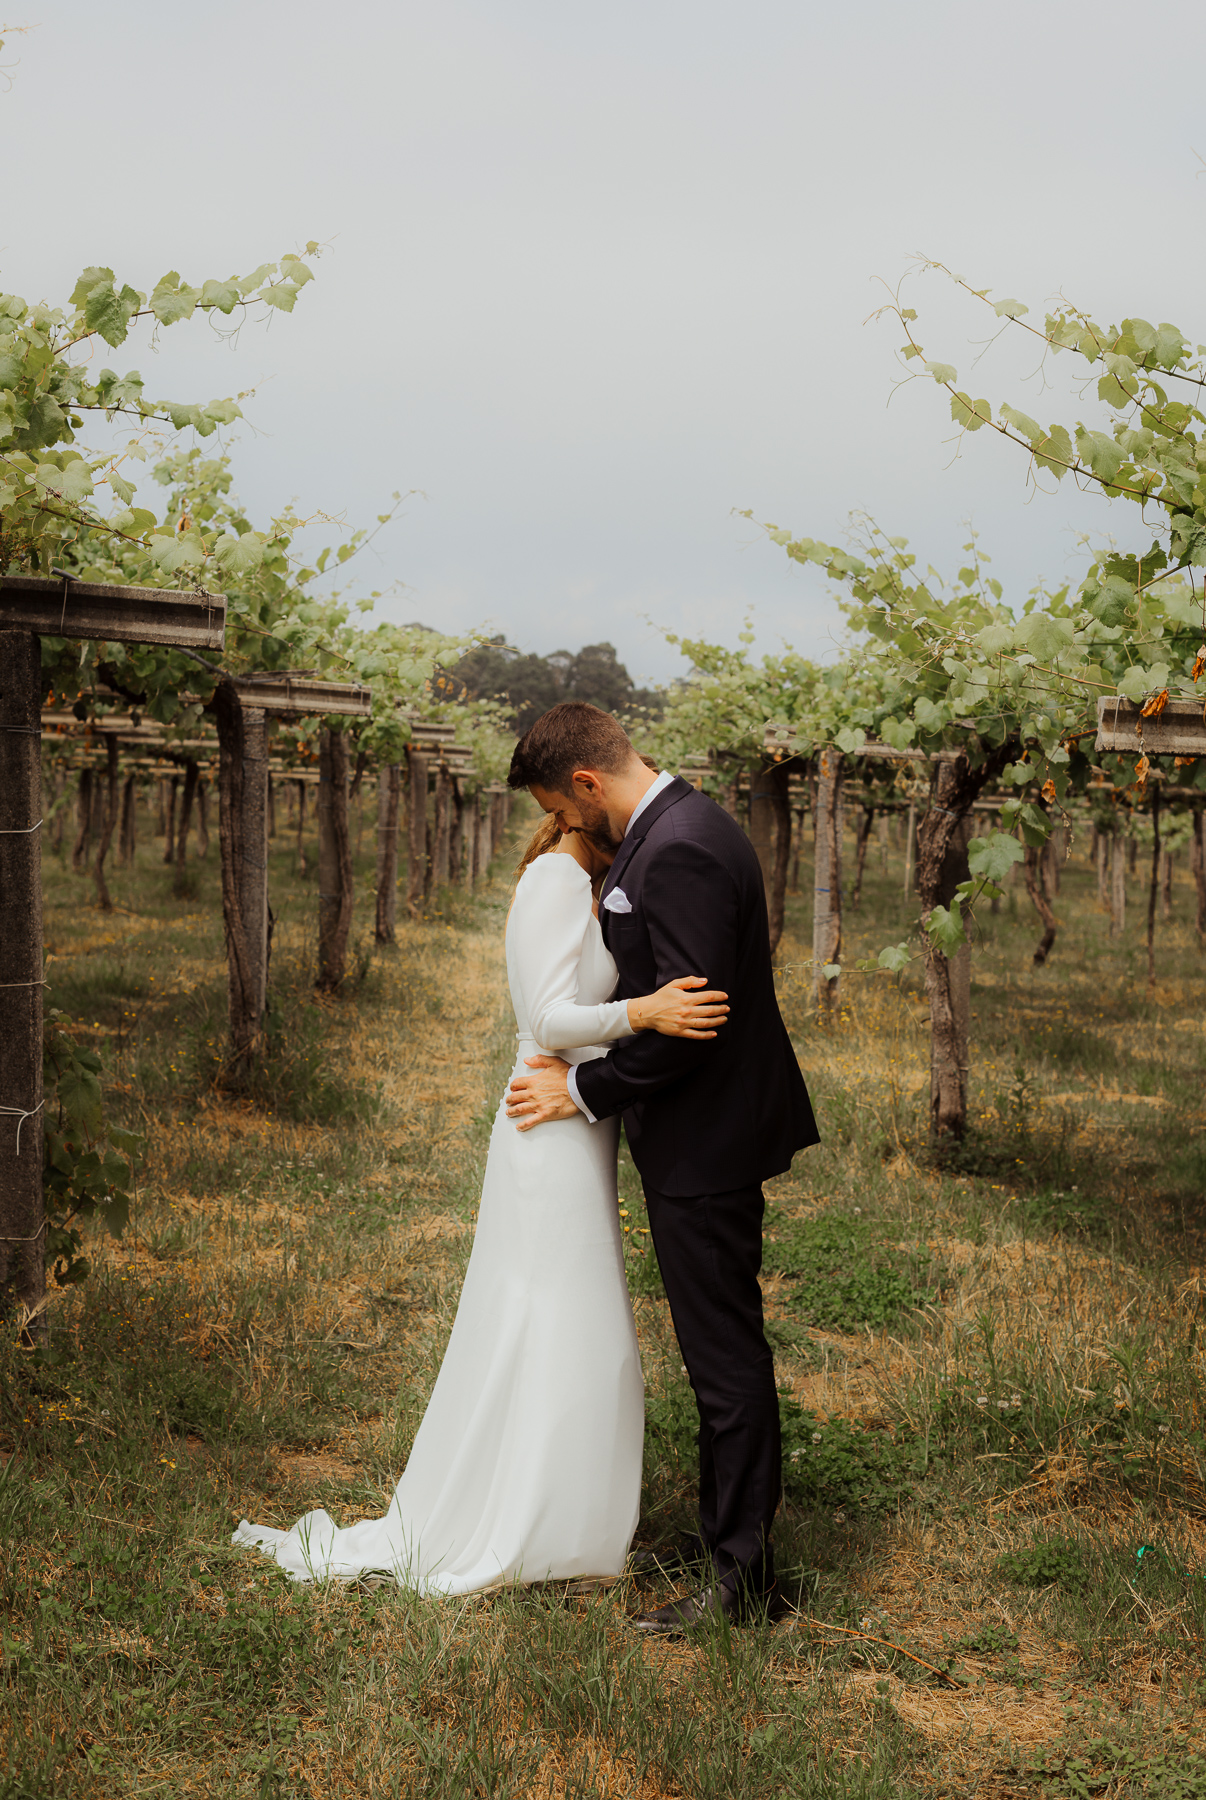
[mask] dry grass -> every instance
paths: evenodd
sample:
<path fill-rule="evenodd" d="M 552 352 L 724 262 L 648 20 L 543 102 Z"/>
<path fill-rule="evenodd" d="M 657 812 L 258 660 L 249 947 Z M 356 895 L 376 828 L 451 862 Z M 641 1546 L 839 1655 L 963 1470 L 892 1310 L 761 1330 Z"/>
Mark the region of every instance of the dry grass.
<path fill-rule="evenodd" d="M 667 1589 L 549 1590 L 419 1605 L 389 1589 L 295 1590 L 225 1541 L 242 1514 L 285 1523 L 315 1504 L 346 1520 L 383 1511 L 439 1365 L 471 1236 L 487 1124 L 511 1053 L 500 944 L 504 889 L 415 927 L 337 1003 L 310 1002 L 304 978 L 314 891 L 274 859 L 275 951 L 295 1015 L 360 1113 L 303 1118 L 218 1094 L 204 1078 L 221 997 L 221 945 L 212 883 L 178 911 L 149 853 L 110 921 L 79 908 L 79 883 L 51 869 L 47 912 L 60 998 L 113 1068 L 112 1099 L 149 1137 L 135 1220 L 121 1244 L 99 1244 L 91 1287 L 56 1303 L 57 1365 L 13 1374 L 0 1447 L 10 1784 L 0 1794 L 459 1795 L 993 1795 L 1076 1792 L 1064 1764 L 1090 1744 L 1139 1747 L 1110 1793 L 1197 1794 L 1159 1784 L 1168 1743 L 1184 1761 L 1203 1737 L 1202 1655 L 1206 1512 L 1201 1456 L 1206 1369 L 1196 1335 L 1206 1269 L 1195 1145 L 1203 1107 L 1203 982 L 1183 917 L 1169 931 L 1156 998 L 1139 986 L 1134 938 L 1110 945 L 1084 876 L 1071 868 L 1060 904 L 1069 926 L 1046 970 L 1028 967 L 1029 921 L 1005 909 L 977 957 L 973 1140 L 960 1164 L 936 1167 L 924 1143 L 927 1038 L 920 992 L 851 977 L 839 1031 L 819 1035 L 808 1016 L 803 919 L 792 910 L 781 978 L 786 1009 L 821 1112 L 826 1143 L 772 1188 L 778 1232 L 858 1216 L 882 1257 L 927 1257 L 938 1281 L 928 1308 L 879 1324 L 810 1322 L 789 1274 L 766 1276 L 782 1381 L 820 1431 L 842 1422 L 860 1443 L 901 1446 L 893 1503 L 870 1511 L 824 1493 L 786 1506 L 779 1540 L 804 1615 L 794 1626 L 689 1644 L 650 1644 L 632 1634 L 626 1613 Z M 652 1403 L 680 1418 L 683 1381 L 657 1277 L 636 1257 L 637 1316 Z M 673 1423 L 647 1445 L 646 1542 L 690 1523 L 692 1469 Z M 891 882 L 871 876 L 859 954 L 900 933 Z M 630 1165 L 621 1172 L 633 1226 L 644 1222 Z M 1007 1558 L 1035 1560 L 1036 1580 L 1009 1579 Z"/>

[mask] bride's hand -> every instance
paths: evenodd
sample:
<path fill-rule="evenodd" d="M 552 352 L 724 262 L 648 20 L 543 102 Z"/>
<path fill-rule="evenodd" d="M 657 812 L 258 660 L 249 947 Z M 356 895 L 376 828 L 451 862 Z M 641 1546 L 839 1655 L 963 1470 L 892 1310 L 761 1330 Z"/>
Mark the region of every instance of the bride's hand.
<path fill-rule="evenodd" d="M 716 1029 L 727 1021 L 728 1009 L 726 992 L 708 989 L 705 977 L 685 977 L 673 980 L 652 994 L 627 1002 L 629 1022 L 634 1031 L 655 1030 L 661 1034 L 692 1039 L 710 1039 L 717 1035 Z"/>

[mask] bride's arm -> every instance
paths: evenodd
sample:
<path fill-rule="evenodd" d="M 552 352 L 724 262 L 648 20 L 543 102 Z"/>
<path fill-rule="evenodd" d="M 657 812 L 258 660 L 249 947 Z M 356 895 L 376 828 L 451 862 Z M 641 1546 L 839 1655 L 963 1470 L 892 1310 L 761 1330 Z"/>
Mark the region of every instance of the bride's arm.
<path fill-rule="evenodd" d="M 634 1032 L 652 1030 L 662 1035 L 696 1039 L 716 1037 L 716 1028 L 726 1022 L 729 1011 L 726 992 L 707 989 L 706 979 L 701 977 L 684 977 L 675 979 L 649 995 L 626 1002 L 629 1022 Z"/>
<path fill-rule="evenodd" d="M 590 881 L 584 869 L 569 854 L 550 852 L 536 859 L 522 876 L 508 924 L 508 950 L 533 1037 L 547 1051 L 581 1048 L 631 1037 L 637 1028 L 629 1022 L 627 1003 L 621 1000 L 581 1006 L 576 1000 L 583 943 L 592 918 Z"/>

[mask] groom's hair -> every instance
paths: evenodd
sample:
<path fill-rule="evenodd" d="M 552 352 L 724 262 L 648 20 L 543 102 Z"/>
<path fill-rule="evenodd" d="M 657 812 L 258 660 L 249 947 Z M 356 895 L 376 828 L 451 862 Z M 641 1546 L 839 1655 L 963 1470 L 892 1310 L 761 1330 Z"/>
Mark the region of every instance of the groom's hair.
<path fill-rule="evenodd" d="M 619 723 L 609 714 L 586 702 L 564 702 L 555 706 L 538 718 L 516 745 L 508 776 L 508 785 L 514 789 L 537 786 L 549 792 L 569 794 L 574 769 L 589 768 L 605 773 L 620 773 L 636 753 Z"/>

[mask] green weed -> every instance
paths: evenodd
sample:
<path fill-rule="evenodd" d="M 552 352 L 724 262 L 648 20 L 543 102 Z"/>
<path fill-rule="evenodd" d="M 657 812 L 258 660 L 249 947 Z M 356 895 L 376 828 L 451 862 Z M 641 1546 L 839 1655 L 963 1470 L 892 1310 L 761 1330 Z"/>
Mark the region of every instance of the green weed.
<path fill-rule="evenodd" d="M 904 1251 L 884 1242 L 884 1225 L 853 1213 L 834 1210 L 806 1220 L 790 1219 L 777 1212 L 769 1219 L 764 1266 L 791 1283 L 790 1306 L 814 1326 L 848 1332 L 869 1325 L 880 1327 L 895 1325 L 903 1316 L 938 1297 L 943 1272 L 925 1248 Z"/>

